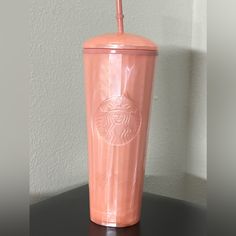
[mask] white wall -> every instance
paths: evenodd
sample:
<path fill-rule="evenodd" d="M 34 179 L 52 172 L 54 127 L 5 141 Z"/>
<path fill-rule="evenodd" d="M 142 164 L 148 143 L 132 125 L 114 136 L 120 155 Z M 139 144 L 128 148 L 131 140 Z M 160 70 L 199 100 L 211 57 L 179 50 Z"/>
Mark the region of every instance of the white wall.
<path fill-rule="evenodd" d="M 93 0 L 88 1 L 84 0 L 39 0 L 41 1 L 31 0 L 31 59 L 32 63 L 30 121 L 31 136 L 30 184 L 31 201 L 34 202 L 82 184 L 87 181 L 87 163 L 84 86 L 82 62 L 82 42 L 93 36 L 116 30 L 115 17 L 115 1 L 103 0 L 99 1 Z M 180 0 L 176 1 L 170 0 L 149 0 L 147 5 L 146 1 L 137 0 L 124 0 L 124 7 L 126 31 L 133 33 L 144 35 L 160 45 L 160 53 L 157 78 L 155 84 L 152 111 L 146 173 L 148 177 L 145 184 L 146 190 L 175 197 L 183 198 L 183 179 L 187 168 L 191 173 L 194 167 L 194 148 L 188 149 L 191 160 L 187 162 L 187 150 L 189 131 L 189 126 L 194 125 L 195 110 L 190 115 L 191 119 L 189 123 L 189 87 L 192 52 L 192 37 L 198 37 L 192 31 L 193 5 L 193 0 Z M 191 146 L 197 143 L 198 137 L 192 137 Z M 195 93 L 195 100 L 198 100 L 198 93 Z M 202 35 L 202 41 L 206 40 Z"/>
<path fill-rule="evenodd" d="M 192 61 L 190 81 L 189 100 L 189 129 L 187 161 L 187 172 L 192 175 L 205 179 L 207 178 L 207 172 L 206 157 L 207 153 L 206 140 L 207 135 L 206 134 L 207 119 L 206 114 L 207 106 L 206 108 L 207 92 L 207 82 L 206 78 L 207 74 L 206 70 L 206 49 L 207 51 L 206 38 L 207 29 L 206 22 L 206 0 L 194 0 L 193 24 L 192 39 Z"/>

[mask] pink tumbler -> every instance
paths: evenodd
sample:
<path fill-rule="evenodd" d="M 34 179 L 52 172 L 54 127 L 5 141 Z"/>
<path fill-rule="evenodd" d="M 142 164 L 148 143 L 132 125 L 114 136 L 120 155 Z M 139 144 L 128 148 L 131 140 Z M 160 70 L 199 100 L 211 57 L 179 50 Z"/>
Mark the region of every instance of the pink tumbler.
<path fill-rule="evenodd" d="M 157 53 L 157 46 L 149 40 L 143 37 L 124 33 L 123 21 L 122 4 L 121 0 L 117 0 L 117 19 L 119 32 L 114 34 L 108 34 L 90 39 L 84 43 L 84 61 L 86 92 L 87 122 L 89 165 L 90 218 L 95 223 L 106 226 L 117 227 L 124 227 L 133 225 L 139 222 L 140 218 L 143 186 L 145 167 L 145 161 L 147 142 L 150 107 L 155 64 Z"/>

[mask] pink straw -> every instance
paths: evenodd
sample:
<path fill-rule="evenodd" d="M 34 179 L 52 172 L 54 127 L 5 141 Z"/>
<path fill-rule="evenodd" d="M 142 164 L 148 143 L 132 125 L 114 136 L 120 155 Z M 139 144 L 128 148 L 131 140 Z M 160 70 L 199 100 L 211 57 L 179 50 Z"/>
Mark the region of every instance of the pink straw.
<path fill-rule="evenodd" d="M 124 33 L 124 28 L 123 17 L 124 19 L 122 4 L 122 0 L 116 0 L 116 4 L 117 16 L 118 32 L 120 33 Z"/>

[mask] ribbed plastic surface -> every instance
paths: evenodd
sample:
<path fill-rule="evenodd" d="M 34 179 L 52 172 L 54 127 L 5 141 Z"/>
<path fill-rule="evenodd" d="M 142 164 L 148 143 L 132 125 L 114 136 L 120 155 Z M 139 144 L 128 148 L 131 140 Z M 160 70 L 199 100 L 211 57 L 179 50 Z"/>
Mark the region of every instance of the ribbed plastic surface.
<path fill-rule="evenodd" d="M 149 114 L 155 61 L 155 56 L 145 56 L 114 54 L 84 54 L 85 68 L 87 107 L 87 125 L 88 135 L 89 169 L 90 206 L 91 220 L 99 224 L 110 226 L 122 227 L 132 225 L 138 222 L 140 217 L 141 200 L 143 185 Z"/>

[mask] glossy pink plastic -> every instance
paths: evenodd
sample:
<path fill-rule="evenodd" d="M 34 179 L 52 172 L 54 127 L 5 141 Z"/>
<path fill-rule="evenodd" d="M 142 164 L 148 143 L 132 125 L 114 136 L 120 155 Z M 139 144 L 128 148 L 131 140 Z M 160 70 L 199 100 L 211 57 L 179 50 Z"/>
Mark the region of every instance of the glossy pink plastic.
<path fill-rule="evenodd" d="M 86 92 L 87 122 L 88 138 L 89 168 L 90 212 L 90 219 L 97 224 L 114 227 L 124 227 L 133 225 L 139 222 L 140 216 L 147 144 L 149 116 L 155 64 L 157 52 L 157 46 L 146 38 L 134 35 L 124 33 L 122 6 L 121 0 L 117 0 L 118 33 L 100 36 L 84 42 L 84 61 Z"/>

